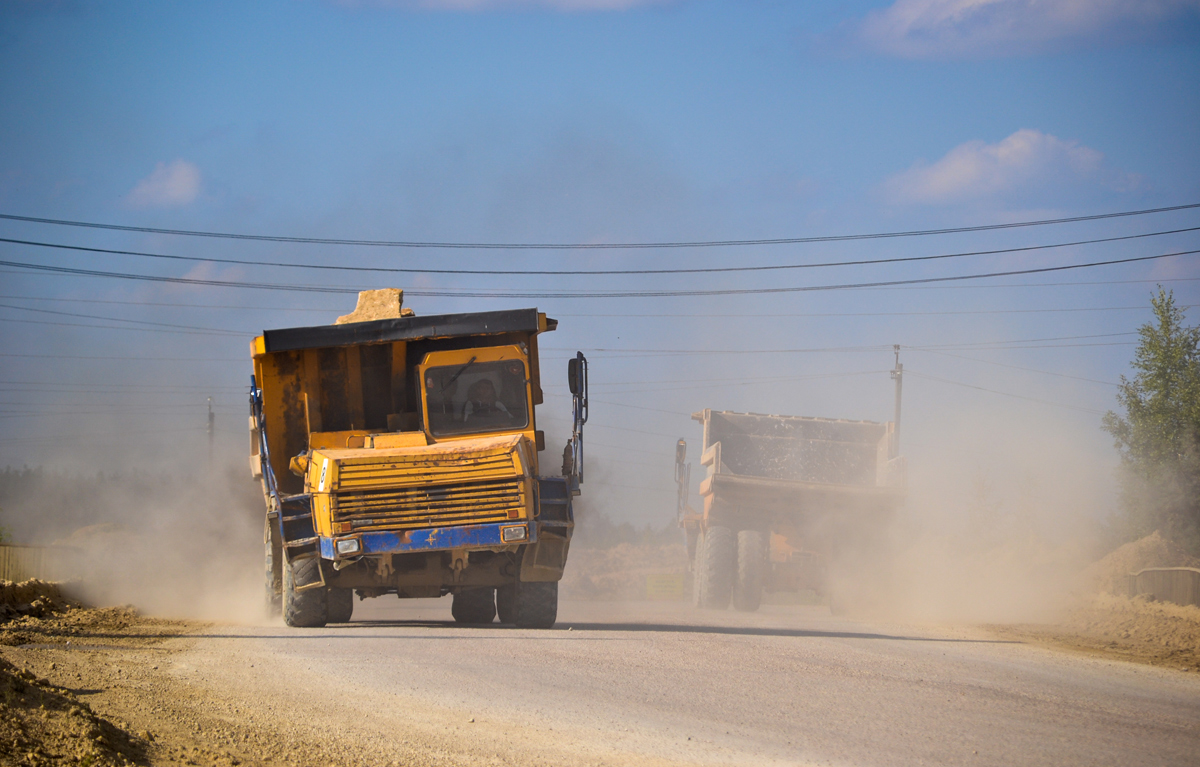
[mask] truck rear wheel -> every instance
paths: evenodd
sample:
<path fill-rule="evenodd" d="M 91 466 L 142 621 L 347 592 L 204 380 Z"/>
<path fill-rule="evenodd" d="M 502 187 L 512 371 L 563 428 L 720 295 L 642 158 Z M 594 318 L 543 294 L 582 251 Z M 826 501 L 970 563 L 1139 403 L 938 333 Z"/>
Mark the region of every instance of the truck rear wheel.
<path fill-rule="evenodd" d="M 337 588 L 330 588 L 327 594 L 327 617 L 329 623 L 349 623 L 353 613 L 354 602 L 353 601 L 354 593 L 353 589 Z"/>
<path fill-rule="evenodd" d="M 511 624 L 515 623 L 516 584 L 510 584 L 496 588 L 496 601 L 497 615 L 500 622 L 506 624 Z"/>
<path fill-rule="evenodd" d="M 733 530 L 722 526 L 711 526 L 704 531 L 699 550 L 699 565 L 696 576 L 699 581 L 699 602 L 701 607 L 711 609 L 725 609 L 729 605 L 733 584 L 737 555 L 737 540 Z"/>
<path fill-rule="evenodd" d="M 550 582 L 515 583 L 515 593 L 513 621 L 518 628 L 551 628 L 557 620 L 558 582 Z"/>
<path fill-rule="evenodd" d="M 733 591 L 733 605 L 738 611 L 751 612 L 756 611 L 761 603 L 765 570 L 767 565 L 763 534 L 757 530 L 741 530 L 737 536 L 737 575 Z"/>
<path fill-rule="evenodd" d="M 296 592 L 295 582 L 308 583 L 319 580 L 319 576 L 313 571 L 320 567 L 320 560 L 316 557 L 309 557 L 285 564 L 283 568 L 284 583 L 283 604 L 283 613 L 285 624 L 294 627 L 324 627 L 328 620 L 327 590 L 322 587 L 312 588 Z"/>
<path fill-rule="evenodd" d="M 460 623 L 489 624 L 493 622 L 496 614 L 495 589 L 490 588 L 463 588 L 453 596 L 452 609 L 452 615 L 455 621 Z"/>

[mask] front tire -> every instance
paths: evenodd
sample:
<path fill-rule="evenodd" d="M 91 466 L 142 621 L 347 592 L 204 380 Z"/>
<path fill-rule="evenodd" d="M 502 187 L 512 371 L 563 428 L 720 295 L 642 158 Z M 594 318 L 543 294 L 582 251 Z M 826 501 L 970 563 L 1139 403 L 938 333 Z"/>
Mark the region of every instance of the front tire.
<path fill-rule="evenodd" d="M 353 614 L 354 600 L 354 589 L 336 588 L 330 588 L 327 594 L 327 618 L 329 623 L 349 623 Z"/>
<path fill-rule="evenodd" d="M 452 616 L 457 623 L 481 624 L 491 624 L 496 616 L 495 588 L 463 588 L 453 596 L 452 609 Z"/>
<path fill-rule="evenodd" d="M 518 628 L 551 628 L 557 620 L 558 581 L 549 582 L 516 583 L 513 621 Z"/>
<path fill-rule="evenodd" d="M 737 537 L 737 576 L 733 591 L 733 604 L 736 610 L 746 612 L 756 611 L 761 603 L 766 563 L 766 554 L 763 534 L 756 530 L 741 530 Z"/>
<path fill-rule="evenodd" d="M 328 621 L 327 591 L 324 587 L 311 588 L 301 591 L 296 591 L 295 582 L 311 583 L 319 580 L 319 574 L 313 572 L 320 567 L 320 559 L 316 557 L 308 557 L 288 563 L 283 566 L 284 583 L 283 606 L 284 621 L 288 626 L 297 627 L 316 628 L 325 626 Z"/>
<path fill-rule="evenodd" d="M 699 566 L 695 575 L 698 580 L 699 606 L 708 609 L 726 609 L 730 602 L 737 556 L 737 539 L 732 529 L 720 526 L 711 526 L 704 531 L 698 552 Z"/>

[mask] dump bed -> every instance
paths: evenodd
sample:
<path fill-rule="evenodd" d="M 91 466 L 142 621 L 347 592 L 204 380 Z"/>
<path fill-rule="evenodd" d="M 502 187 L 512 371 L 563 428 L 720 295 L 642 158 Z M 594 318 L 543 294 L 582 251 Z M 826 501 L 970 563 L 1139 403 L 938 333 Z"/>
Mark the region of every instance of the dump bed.
<path fill-rule="evenodd" d="M 879 502 L 886 505 L 902 496 L 904 485 L 904 459 L 890 456 L 893 433 L 892 424 L 810 417 L 727 412 L 706 409 L 692 415 L 703 425 L 703 463 L 708 474 L 700 489 L 709 506 L 720 500 L 726 505 L 751 506 L 763 511 L 799 510 L 811 507 Z"/>

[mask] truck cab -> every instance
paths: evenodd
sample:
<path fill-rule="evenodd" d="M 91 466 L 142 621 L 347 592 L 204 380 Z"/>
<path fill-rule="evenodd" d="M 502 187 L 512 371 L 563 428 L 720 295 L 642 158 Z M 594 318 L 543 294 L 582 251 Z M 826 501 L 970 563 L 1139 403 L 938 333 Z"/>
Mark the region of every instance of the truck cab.
<path fill-rule="evenodd" d="M 452 596 L 454 620 L 469 623 L 505 622 L 527 627 L 549 627 L 557 615 L 557 583 L 562 577 L 574 525 L 572 503 L 582 480 L 582 427 L 586 419 L 586 360 L 579 353 L 569 367 L 574 423 L 560 473 L 545 471 L 540 454 L 546 447 L 535 416 L 542 399 L 537 339 L 558 324 L 535 309 L 428 316 L 403 315 L 330 326 L 268 330 L 252 342 L 251 471 L 262 483 L 266 508 L 264 531 L 267 605 L 293 627 L 349 621 L 355 594 L 360 599 L 390 595 L 406 598 Z"/>

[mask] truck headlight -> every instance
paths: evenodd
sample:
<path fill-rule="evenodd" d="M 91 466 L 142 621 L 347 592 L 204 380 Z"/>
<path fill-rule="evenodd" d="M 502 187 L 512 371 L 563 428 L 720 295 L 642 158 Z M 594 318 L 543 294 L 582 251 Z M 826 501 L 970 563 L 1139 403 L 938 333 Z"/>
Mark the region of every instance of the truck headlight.
<path fill-rule="evenodd" d="M 337 540 L 335 544 L 337 554 L 343 556 L 358 553 L 360 549 L 360 541 L 356 538 L 345 539 Z"/>
<path fill-rule="evenodd" d="M 525 541 L 528 537 L 528 530 L 523 524 L 518 526 L 501 527 L 501 534 L 502 542 L 508 543 L 511 542 Z"/>

